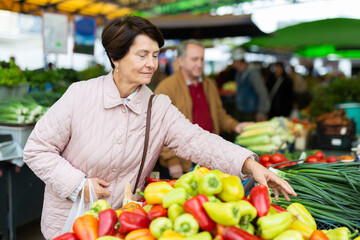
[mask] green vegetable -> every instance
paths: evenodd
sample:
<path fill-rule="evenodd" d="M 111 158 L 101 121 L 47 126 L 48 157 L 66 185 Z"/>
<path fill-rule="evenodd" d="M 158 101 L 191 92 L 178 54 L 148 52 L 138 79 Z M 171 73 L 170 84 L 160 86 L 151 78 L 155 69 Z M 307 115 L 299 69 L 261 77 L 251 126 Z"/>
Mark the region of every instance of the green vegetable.
<path fill-rule="evenodd" d="M 267 134 L 259 134 L 259 135 L 244 137 L 243 137 L 240 135 L 237 136 L 235 140 L 235 143 L 239 145 L 244 146 L 261 145 L 270 144 L 270 136 Z"/>
<path fill-rule="evenodd" d="M 174 231 L 179 233 L 184 236 L 192 236 L 198 233 L 199 229 L 199 224 L 195 218 L 190 214 L 188 213 L 184 213 L 175 219 L 174 224 Z"/>

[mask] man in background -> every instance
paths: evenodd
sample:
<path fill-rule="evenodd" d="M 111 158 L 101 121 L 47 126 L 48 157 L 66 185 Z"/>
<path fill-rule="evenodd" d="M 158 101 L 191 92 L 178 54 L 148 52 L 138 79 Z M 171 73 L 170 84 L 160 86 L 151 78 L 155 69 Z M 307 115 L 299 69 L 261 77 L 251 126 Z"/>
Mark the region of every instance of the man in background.
<path fill-rule="evenodd" d="M 228 81 L 236 81 L 237 91 L 235 99 L 235 104 L 237 109 L 236 114 L 237 121 L 263 121 L 267 120 L 267 114 L 270 108 L 270 104 L 268 100 L 268 92 L 263 78 L 259 69 L 247 63 L 245 59 L 245 51 L 241 48 L 234 48 L 231 54 L 233 62 L 231 66 L 227 68 L 219 74 L 217 81 L 222 83 L 222 84 Z"/>
<path fill-rule="evenodd" d="M 161 81 L 155 90 L 155 94 L 163 94 L 168 95 L 174 105 L 192 122 L 206 130 L 213 133 L 218 134 L 223 131 L 240 133 L 242 128 L 249 123 L 240 123 L 229 115 L 228 115 L 223 107 L 216 85 L 212 80 L 203 76 L 204 60 L 204 46 L 199 42 L 195 40 L 188 40 L 181 43 L 178 47 L 177 63 L 178 67 L 177 72 Z M 192 162 L 179 158 L 169 148 L 164 148 L 160 156 L 160 162 L 162 178 L 179 178 L 184 172 L 188 172 L 192 167 Z M 166 174 L 168 169 L 169 175 Z"/>

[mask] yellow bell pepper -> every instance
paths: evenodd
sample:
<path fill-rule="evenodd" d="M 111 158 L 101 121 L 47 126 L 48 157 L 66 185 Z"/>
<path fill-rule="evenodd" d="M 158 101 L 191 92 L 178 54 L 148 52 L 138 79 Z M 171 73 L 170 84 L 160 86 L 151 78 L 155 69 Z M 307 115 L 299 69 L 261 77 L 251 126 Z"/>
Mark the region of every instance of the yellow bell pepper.
<path fill-rule="evenodd" d="M 194 168 L 193 172 L 200 178 L 204 175 L 208 173 L 208 172 L 211 170 L 205 167 L 201 167 L 198 165 Z"/>
<path fill-rule="evenodd" d="M 292 203 L 287 207 L 287 211 L 288 211 L 292 214 L 294 218 L 299 220 L 311 227 L 312 230 L 316 230 L 317 228 L 315 220 L 305 207 L 300 203 Z"/>
<path fill-rule="evenodd" d="M 184 236 L 179 233 L 176 232 L 172 230 L 165 230 L 162 234 L 160 238 L 157 240 L 180 240 L 184 238 Z"/>
<path fill-rule="evenodd" d="M 260 230 L 259 232 L 261 237 L 264 239 L 272 239 L 281 233 L 286 230 L 288 230 L 291 225 L 292 221 L 292 216 L 290 212 L 283 212 L 273 215 L 269 215 L 258 218 L 257 223 L 257 225 Z"/>
<path fill-rule="evenodd" d="M 237 201 L 242 199 L 244 195 L 244 189 L 241 182 L 240 178 L 234 175 L 230 175 L 230 176 L 222 178 L 221 179 L 222 186 L 222 190 L 218 195 L 218 197 L 222 200 L 226 202 L 233 201 Z"/>
<path fill-rule="evenodd" d="M 165 195 L 173 189 L 173 188 L 169 183 L 165 181 L 160 181 L 162 182 L 154 182 L 147 185 L 144 191 L 144 197 L 147 203 L 151 205 L 158 204 L 162 204 L 163 199 Z"/>
<path fill-rule="evenodd" d="M 309 239 L 314 230 L 309 226 L 303 222 L 297 219 L 295 219 L 292 223 L 290 227 L 291 230 L 295 230 L 299 232 L 300 232 L 304 239 Z"/>
<path fill-rule="evenodd" d="M 351 239 L 355 236 L 356 236 L 358 232 L 356 230 L 353 234 L 347 227 L 338 227 L 338 228 L 327 230 L 322 230 L 327 236 L 329 239 L 330 240 L 347 240 Z"/>
<path fill-rule="evenodd" d="M 287 230 L 281 233 L 272 240 L 303 240 L 303 237 L 301 233 L 295 230 Z"/>

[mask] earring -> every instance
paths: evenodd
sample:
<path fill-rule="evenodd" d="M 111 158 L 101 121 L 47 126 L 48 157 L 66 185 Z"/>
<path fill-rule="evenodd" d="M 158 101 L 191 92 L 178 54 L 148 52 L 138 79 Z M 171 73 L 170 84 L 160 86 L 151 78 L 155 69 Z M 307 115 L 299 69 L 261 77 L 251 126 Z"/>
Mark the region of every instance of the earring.
<path fill-rule="evenodd" d="M 118 72 L 118 65 L 116 65 L 116 72 Z"/>

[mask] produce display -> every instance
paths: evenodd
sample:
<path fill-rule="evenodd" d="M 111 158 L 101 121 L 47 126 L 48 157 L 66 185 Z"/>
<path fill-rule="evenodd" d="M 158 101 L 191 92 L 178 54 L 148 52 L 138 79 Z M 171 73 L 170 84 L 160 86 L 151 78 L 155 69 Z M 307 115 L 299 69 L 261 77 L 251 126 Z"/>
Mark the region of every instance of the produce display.
<path fill-rule="evenodd" d="M 360 204 L 359 200 L 360 194 L 360 162 L 344 163 L 323 163 L 321 162 L 316 164 L 312 163 L 306 163 L 298 165 L 289 166 L 280 170 L 274 169 L 277 175 L 287 180 L 297 193 L 297 197 L 288 202 L 283 198 L 279 198 L 278 204 L 283 207 L 288 206 L 293 203 L 300 203 L 305 206 L 318 222 L 328 225 L 334 225 L 334 224 L 347 226 L 351 231 L 360 230 Z"/>
<path fill-rule="evenodd" d="M 0 99 L 0 123 L 13 124 L 32 124 L 37 122 L 43 115 L 47 111 L 47 107 L 44 107 L 38 104 L 33 98 L 29 97 L 25 97 L 21 98 Z"/>
<path fill-rule="evenodd" d="M 285 118 L 275 117 L 271 119 L 272 120 L 253 123 L 244 127 L 242 133 L 237 136 L 235 140 L 236 144 L 243 146 L 257 153 L 265 153 L 273 152 L 277 151 L 281 149 L 286 149 L 287 145 L 286 143 L 293 143 L 295 139 L 295 135 L 303 130 L 303 125 L 300 123 L 295 123 L 288 120 Z"/>
<path fill-rule="evenodd" d="M 142 204 L 131 202 L 119 209 L 114 210 L 107 204 L 98 204 L 100 200 L 94 203 L 90 211 L 75 220 L 72 232 L 61 235 L 53 240 L 76 239 L 83 240 L 87 239 L 110 240 L 120 239 L 131 240 L 175 240 L 179 239 L 190 240 L 252 240 L 266 239 L 283 240 L 301 240 L 308 239 L 313 240 L 322 239 L 335 240 L 350 239 L 358 233 L 344 226 L 329 230 L 319 230 L 312 215 L 313 205 L 308 212 L 308 207 L 299 202 L 288 203 L 284 208 L 272 201 L 268 188 L 264 185 L 257 185 L 252 188 L 248 196 L 245 195 L 243 186 L 240 179 L 236 176 L 223 173 L 218 170 L 212 170 L 199 166 L 193 170 L 183 175 L 177 181 L 154 180 L 153 178 L 143 191 L 144 200 Z M 349 170 L 346 174 L 352 179 Z M 352 185 L 358 185 L 352 181 Z M 300 190 L 300 196 L 304 195 Z M 283 198 L 279 203 L 283 204 Z M 356 212 L 351 212 L 353 216 Z"/>

